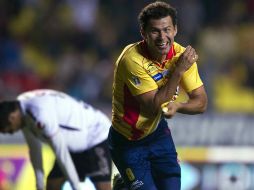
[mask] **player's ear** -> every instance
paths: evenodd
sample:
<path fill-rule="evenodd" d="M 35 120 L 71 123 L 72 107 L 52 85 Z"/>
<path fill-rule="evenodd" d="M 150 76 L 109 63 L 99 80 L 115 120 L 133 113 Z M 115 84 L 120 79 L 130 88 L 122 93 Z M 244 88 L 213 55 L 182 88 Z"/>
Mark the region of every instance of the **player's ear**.
<path fill-rule="evenodd" d="M 174 28 L 174 38 L 176 36 L 177 32 L 177 25 L 175 25 Z"/>
<path fill-rule="evenodd" d="M 11 123 L 15 122 L 20 119 L 21 115 L 19 114 L 21 114 L 20 110 L 17 110 L 16 108 L 16 110 L 10 113 L 8 117 L 8 121 Z"/>
<path fill-rule="evenodd" d="M 8 116 L 8 120 L 10 123 L 15 120 L 16 117 L 14 112 L 11 112 Z"/>
<path fill-rule="evenodd" d="M 143 39 L 146 40 L 145 32 L 143 28 L 141 28 L 140 33 Z"/>

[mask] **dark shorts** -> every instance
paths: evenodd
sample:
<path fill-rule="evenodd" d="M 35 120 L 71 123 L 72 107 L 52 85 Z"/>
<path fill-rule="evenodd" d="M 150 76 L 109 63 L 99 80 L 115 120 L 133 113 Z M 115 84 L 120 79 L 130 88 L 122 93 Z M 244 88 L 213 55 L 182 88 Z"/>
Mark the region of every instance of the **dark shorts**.
<path fill-rule="evenodd" d="M 85 177 L 89 177 L 90 178 L 92 182 L 100 182 L 109 181 L 111 180 L 112 164 L 111 158 L 109 153 L 107 141 L 103 141 L 103 142 L 88 150 L 78 153 L 70 153 L 79 176 L 80 181 L 84 181 Z M 65 177 L 64 176 L 56 161 L 55 161 L 54 165 L 48 177 L 48 179 L 52 179 L 61 177 Z"/>
<path fill-rule="evenodd" d="M 109 135 L 109 145 L 112 158 L 121 175 L 131 190 L 132 189 L 138 190 L 171 189 L 180 189 L 180 178 L 181 174 L 180 167 L 177 160 L 177 155 L 174 143 L 169 129 L 165 120 L 161 120 L 159 125 L 155 132 L 141 140 L 133 142 L 134 141 L 129 141 L 111 127 Z M 172 187 L 166 187 L 170 185 Z"/>

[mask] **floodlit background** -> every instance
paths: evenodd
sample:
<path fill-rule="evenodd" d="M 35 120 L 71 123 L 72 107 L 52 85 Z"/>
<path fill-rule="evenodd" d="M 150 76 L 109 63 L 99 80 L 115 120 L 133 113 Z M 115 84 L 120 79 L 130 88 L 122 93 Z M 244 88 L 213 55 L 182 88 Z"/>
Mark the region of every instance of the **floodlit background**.
<path fill-rule="evenodd" d="M 173 0 L 168 2 L 177 8 L 179 17 L 178 24 L 178 32 L 176 41 L 185 46 L 191 44 L 199 54 L 199 71 L 206 87 L 209 99 L 208 111 L 204 115 L 190 116 L 178 114 L 174 119 L 168 121 L 176 144 L 182 168 L 182 190 L 237 190 L 254 189 L 254 128 L 254 0 Z M 40 88 L 50 88 L 60 90 L 85 101 L 104 111 L 111 117 L 111 101 L 113 69 L 113 65 L 125 45 L 141 40 L 137 19 L 138 13 L 144 5 L 153 1 L 143 0 L 1 0 L 0 5 L 0 99 L 10 99 L 24 91 Z M 12 136 L 6 135 L 0 135 L 0 190 L 21 190 L 26 189 L 33 190 L 34 186 L 33 175 L 27 155 L 27 149 L 22 135 L 18 133 Z M 45 170 L 49 171 L 54 158 L 50 149 L 46 148 L 45 155 L 48 159 L 45 163 Z M 93 190 L 88 182 L 84 189 Z M 64 190 L 69 189 L 66 184 Z"/>

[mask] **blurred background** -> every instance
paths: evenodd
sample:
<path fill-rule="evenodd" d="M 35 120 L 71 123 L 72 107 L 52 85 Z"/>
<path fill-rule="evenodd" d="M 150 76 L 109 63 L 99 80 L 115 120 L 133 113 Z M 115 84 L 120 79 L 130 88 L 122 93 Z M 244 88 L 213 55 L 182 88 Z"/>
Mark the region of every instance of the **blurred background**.
<path fill-rule="evenodd" d="M 206 87 L 209 99 L 208 111 L 204 115 L 190 116 L 178 114 L 174 119 L 168 121 L 177 147 L 182 167 L 183 182 L 182 190 L 203 190 L 254 189 L 254 116 L 254 0 L 172 0 L 167 2 L 173 5 L 178 11 L 178 32 L 176 41 L 184 46 L 191 44 L 199 54 L 198 66 L 201 77 Z M 85 101 L 102 110 L 111 118 L 111 100 L 113 72 L 113 65 L 123 48 L 128 44 L 141 40 L 137 18 L 139 12 L 144 6 L 153 1 L 145 0 L 0 0 L 0 99 L 13 99 L 20 93 L 29 90 L 41 88 L 48 88 L 60 90 Z M 0 190 L 19 190 L 27 189 L 34 190 L 34 181 L 27 155 L 27 151 L 22 134 L 18 133 L 12 136 L 6 135 L 0 135 Z M 45 154 L 51 158 L 52 154 L 46 147 Z M 50 168 L 51 163 L 47 163 L 46 168 Z M 84 189 L 92 190 L 92 187 L 84 187 Z"/>

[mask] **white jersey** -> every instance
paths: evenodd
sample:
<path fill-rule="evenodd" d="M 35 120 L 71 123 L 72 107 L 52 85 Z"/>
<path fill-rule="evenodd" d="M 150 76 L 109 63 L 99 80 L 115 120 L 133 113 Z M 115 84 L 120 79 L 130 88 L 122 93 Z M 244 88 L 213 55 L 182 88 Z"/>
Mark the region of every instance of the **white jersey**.
<path fill-rule="evenodd" d="M 64 93 L 52 90 L 34 90 L 22 94 L 17 98 L 20 102 L 22 112 L 27 118 L 26 126 L 23 127 L 23 132 L 30 149 L 30 155 L 33 167 L 34 167 L 37 181 L 37 187 L 40 188 L 44 187 L 43 180 L 44 177 L 42 168 L 41 147 L 41 140 L 49 143 L 55 152 L 56 158 L 67 178 L 68 178 L 74 189 L 78 189 L 78 177 L 71 158 L 69 152 L 80 152 L 89 149 L 105 140 L 106 140 L 111 123 L 107 116 L 100 111 L 95 109 L 91 106 L 81 101 L 78 101 Z"/>

